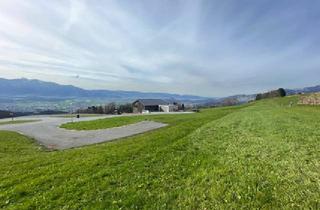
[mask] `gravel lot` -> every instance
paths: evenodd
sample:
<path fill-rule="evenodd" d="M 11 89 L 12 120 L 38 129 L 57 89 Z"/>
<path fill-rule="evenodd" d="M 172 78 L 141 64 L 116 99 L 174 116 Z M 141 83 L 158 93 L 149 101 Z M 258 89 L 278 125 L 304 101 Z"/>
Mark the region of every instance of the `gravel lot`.
<path fill-rule="evenodd" d="M 56 149 L 60 150 L 72 148 L 87 145 L 103 142 L 130 136 L 142 133 L 156 129 L 166 126 L 166 124 L 150 121 L 145 121 L 125 126 L 107 129 L 87 131 L 76 131 L 59 128 L 60 125 L 72 121 L 68 118 L 55 117 L 47 116 L 30 116 L 26 117 L 15 118 L 17 120 L 32 120 L 36 119 L 41 121 L 20 124 L 2 125 L 0 126 L 0 130 L 7 130 L 14 131 L 33 138 L 37 141 L 42 145 L 50 149 Z M 114 117 L 116 116 L 104 116 L 102 117 L 89 117 L 77 119 L 72 119 L 75 121 L 84 121 L 107 118 Z M 5 120 L 0 121 L 8 121 L 9 119 Z"/>

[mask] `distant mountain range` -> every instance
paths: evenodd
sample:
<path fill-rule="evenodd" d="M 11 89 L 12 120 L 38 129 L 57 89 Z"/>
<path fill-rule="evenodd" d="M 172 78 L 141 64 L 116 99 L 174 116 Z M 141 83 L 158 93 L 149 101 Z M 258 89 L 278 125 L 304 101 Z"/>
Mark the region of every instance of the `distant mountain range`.
<path fill-rule="evenodd" d="M 176 100 L 186 102 L 199 102 L 204 101 L 210 98 L 190 95 L 184 95 L 164 93 L 139 92 L 135 91 L 125 91 L 103 90 L 87 90 L 70 85 L 61 85 L 56 83 L 50 82 L 46 82 L 38 80 L 20 79 L 0 79 L 0 98 L 26 98 L 30 99 L 34 98 L 38 100 L 42 99 L 67 99 L 80 98 L 87 99 L 85 98 L 94 99 L 108 99 L 108 101 L 126 101 L 130 102 L 133 100 L 140 98 L 151 98 L 172 100 Z"/>

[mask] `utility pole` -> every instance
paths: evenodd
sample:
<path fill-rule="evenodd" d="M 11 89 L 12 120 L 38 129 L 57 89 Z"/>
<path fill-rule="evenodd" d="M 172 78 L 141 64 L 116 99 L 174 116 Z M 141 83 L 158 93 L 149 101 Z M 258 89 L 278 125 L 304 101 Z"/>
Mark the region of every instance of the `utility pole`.
<path fill-rule="evenodd" d="M 14 120 L 14 118 L 13 105 L 11 109 L 8 108 L 10 107 L 7 107 L 7 108 L 10 113 L 9 114 L 13 122 Z"/>

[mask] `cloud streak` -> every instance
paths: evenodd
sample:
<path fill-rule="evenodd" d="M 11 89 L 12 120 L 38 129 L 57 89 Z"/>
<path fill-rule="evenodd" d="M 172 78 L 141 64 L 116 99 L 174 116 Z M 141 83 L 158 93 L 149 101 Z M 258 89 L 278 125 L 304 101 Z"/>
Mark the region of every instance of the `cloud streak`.
<path fill-rule="evenodd" d="M 297 87 L 317 84 L 320 74 L 319 43 L 320 31 L 320 4 L 317 0 L 304 1 L 286 0 L 274 1 L 256 0 L 198 1 L 136 1 L 134 4 L 129 0 L 111 1 L 59 0 L 55 1 L 33 0 L 29 1 L 11 0 L 2 0 L 0 6 L 0 74 L 7 78 L 25 77 L 34 78 L 81 86 L 85 88 L 96 89 L 106 88 L 111 89 L 182 93 L 210 96 L 219 96 L 260 91 L 281 87 Z"/>

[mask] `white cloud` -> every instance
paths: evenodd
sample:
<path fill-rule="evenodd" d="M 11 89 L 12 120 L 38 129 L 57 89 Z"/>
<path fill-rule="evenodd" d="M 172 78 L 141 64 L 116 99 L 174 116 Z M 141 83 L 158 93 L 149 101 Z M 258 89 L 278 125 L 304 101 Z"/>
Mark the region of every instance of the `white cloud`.
<path fill-rule="evenodd" d="M 68 17 L 66 22 L 64 26 L 64 30 L 67 31 L 75 24 L 81 21 L 87 8 L 86 1 L 84 0 L 69 0 L 69 4 L 70 4 Z"/>

